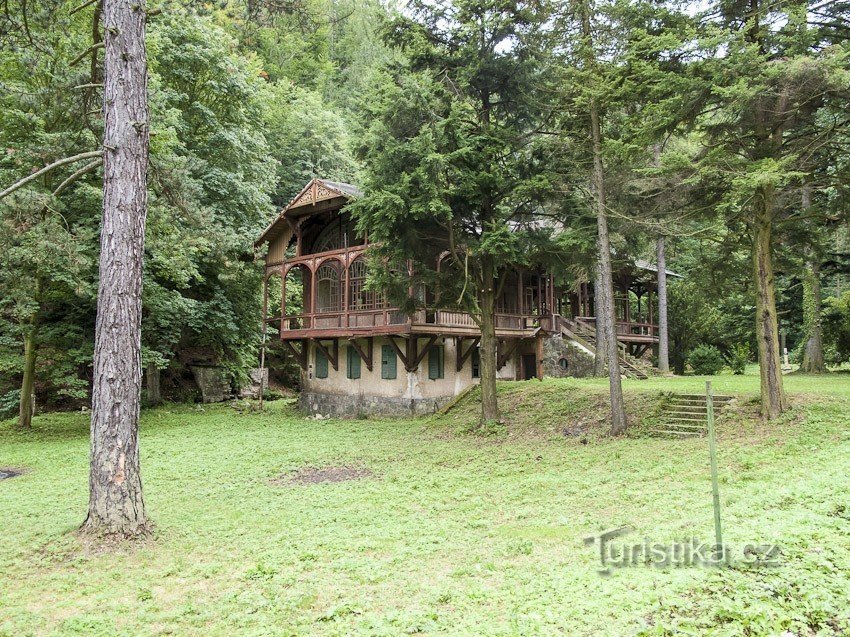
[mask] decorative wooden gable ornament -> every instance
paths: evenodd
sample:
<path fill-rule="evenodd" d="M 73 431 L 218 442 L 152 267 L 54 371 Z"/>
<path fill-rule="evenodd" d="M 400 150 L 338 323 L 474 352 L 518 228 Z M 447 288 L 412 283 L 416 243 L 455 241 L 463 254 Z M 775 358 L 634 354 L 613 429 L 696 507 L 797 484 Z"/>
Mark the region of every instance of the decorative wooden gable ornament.
<path fill-rule="evenodd" d="M 318 179 L 313 179 L 290 203 L 287 207 L 289 209 L 306 205 L 315 204 L 321 201 L 347 196 L 342 192 L 332 188 L 322 181 Z"/>

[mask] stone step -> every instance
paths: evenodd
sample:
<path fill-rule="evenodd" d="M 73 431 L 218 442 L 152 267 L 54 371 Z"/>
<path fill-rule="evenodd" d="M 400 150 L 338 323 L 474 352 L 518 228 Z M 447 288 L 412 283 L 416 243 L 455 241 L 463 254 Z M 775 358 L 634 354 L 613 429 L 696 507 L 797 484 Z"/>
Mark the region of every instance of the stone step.
<path fill-rule="evenodd" d="M 702 404 L 706 403 L 705 397 L 701 397 L 683 396 L 673 395 L 668 399 L 672 401 L 685 402 L 702 403 Z M 714 403 L 725 403 L 731 402 L 732 399 L 721 399 L 715 398 Z"/>
<path fill-rule="evenodd" d="M 673 394 L 673 398 L 697 398 L 700 400 L 705 400 L 705 394 Z M 729 401 L 735 398 L 734 396 L 728 396 L 725 394 L 714 394 L 714 402 L 721 401 Z"/>
<path fill-rule="evenodd" d="M 693 430 L 704 431 L 708 428 L 703 424 L 689 423 L 670 421 L 666 421 L 662 423 L 662 424 L 668 427 L 673 428 L 685 430 Z"/>
<path fill-rule="evenodd" d="M 700 433 L 690 432 L 686 432 L 674 430 L 669 430 L 655 429 L 650 432 L 655 433 L 669 435 L 673 435 L 678 437 L 685 438 L 700 437 Z"/>
<path fill-rule="evenodd" d="M 692 419 L 676 417 L 663 418 L 663 422 L 669 424 L 673 424 L 686 426 L 690 425 L 697 426 L 701 428 L 707 427 L 707 422 L 703 419 Z"/>
<path fill-rule="evenodd" d="M 697 420 L 701 422 L 705 421 L 707 418 L 707 414 L 697 414 L 691 411 L 665 411 L 664 414 L 666 416 L 670 416 L 684 420 Z"/>

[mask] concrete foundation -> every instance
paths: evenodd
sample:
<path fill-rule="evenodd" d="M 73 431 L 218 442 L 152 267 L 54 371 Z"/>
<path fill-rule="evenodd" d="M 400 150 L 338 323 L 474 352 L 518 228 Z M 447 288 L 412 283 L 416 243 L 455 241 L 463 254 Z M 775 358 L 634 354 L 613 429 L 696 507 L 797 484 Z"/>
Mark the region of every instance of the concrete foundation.
<path fill-rule="evenodd" d="M 363 394 L 352 395 L 338 394 L 329 394 L 307 391 L 302 391 L 299 396 L 299 406 L 302 411 L 312 414 L 350 418 L 373 416 L 416 416 L 434 413 L 454 397 L 452 396 L 425 398 L 410 398 L 379 396 L 375 396 Z"/>

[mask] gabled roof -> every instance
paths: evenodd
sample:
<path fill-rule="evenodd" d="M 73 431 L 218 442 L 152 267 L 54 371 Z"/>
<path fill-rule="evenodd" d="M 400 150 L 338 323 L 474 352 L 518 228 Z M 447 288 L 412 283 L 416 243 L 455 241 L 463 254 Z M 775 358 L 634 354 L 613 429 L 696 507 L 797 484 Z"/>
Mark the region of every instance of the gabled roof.
<path fill-rule="evenodd" d="M 335 203 L 339 203 L 340 207 L 348 201 L 355 199 L 363 194 L 359 188 L 351 184 L 314 178 L 283 208 L 275 219 L 261 234 L 255 242 L 255 246 L 259 246 L 266 242 L 272 241 L 291 229 L 289 219 L 309 215 L 317 211 L 318 204 L 327 202 L 320 210 L 326 210 Z"/>

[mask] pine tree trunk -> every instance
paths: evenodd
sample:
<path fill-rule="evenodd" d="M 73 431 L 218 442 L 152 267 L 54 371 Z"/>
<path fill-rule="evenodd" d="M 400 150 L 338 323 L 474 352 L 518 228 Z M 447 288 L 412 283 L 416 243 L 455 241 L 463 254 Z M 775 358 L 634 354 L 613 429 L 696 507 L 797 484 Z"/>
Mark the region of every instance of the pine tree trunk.
<path fill-rule="evenodd" d="M 147 400 L 150 405 L 157 405 L 161 403 L 160 376 L 160 370 L 155 363 L 148 363 L 146 371 Z"/>
<path fill-rule="evenodd" d="M 600 322 L 600 318 L 606 311 L 604 302 L 605 298 L 601 291 L 604 289 L 604 282 L 601 270 L 601 266 L 597 258 L 596 271 L 596 276 L 594 284 L 594 304 L 596 320 L 595 326 L 596 332 L 595 351 L 593 373 L 593 377 L 603 377 L 607 375 L 607 349 L 605 339 L 601 337 Z"/>
<path fill-rule="evenodd" d="M 143 0 L 104 0 L 103 11 L 105 49 L 104 72 L 104 193 L 92 399 L 89 509 L 84 529 L 97 535 L 137 536 L 147 531 L 139 464 L 138 433 L 141 383 L 140 337 L 142 268 L 146 211 L 146 181 L 149 141 L 145 39 L 145 9 Z"/>
<path fill-rule="evenodd" d="M 658 370 L 664 373 L 669 372 L 669 339 L 667 305 L 667 280 L 666 269 L 665 238 L 662 234 L 657 237 L 657 266 L 658 270 L 657 281 L 658 323 L 658 334 L 659 338 L 658 351 Z"/>
<path fill-rule="evenodd" d="M 788 405 L 783 385 L 778 332 L 778 323 L 775 299 L 775 284 L 772 260 L 772 223 L 774 191 L 772 186 L 764 186 L 755 195 L 755 215 L 753 233 L 753 252 L 754 274 L 756 286 L 756 323 L 761 382 L 761 409 L 763 417 L 770 419 L 776 418 L 786 410 Z"/>
<path fill-rule="evenodd" d="M 619 352 L 615 328 L 612 265 L 606 206 L 601 146 L 601 134 L 598 110 L 596 103 L 591 101 L 591 131 L 593 151 L 593 187 L 596 211 L 598 236 L 597 241 L 599 270 L 601 277 L 601 288 L 595 292 L 602 295 L 602 315 L 597 317 L 597 343 L 604 343 L 609 380 L 611 411 L 611 435 L 623 434 L 628 425 L 625 412 L 619 358 Z"/>
<path fill-rule="evenodd" d="M 37 355 L 36 339 L 37 335 L 37 319 L 34 313 L 24 334 L 24 364 L 19 407 L 19 426 L 28 430 L 31 426 L 35 408 L 34 392 L 35 366 Z"/>
<path fill-rule="evenodd" d="M 823 345 L 822 324 L 822 306 L 820 272 L 820 263 L 815 253 L 810 253 L 802 278 L 803 290 L 803 306 L 804 334 L 805 342 L 800 371 L 807 373 L 826 373 Z M 804 185 L 802 196 L 802 208 L 805 213 L 811 206 L 811 189 L 810 185 Z"/>
<path fill-rule="evenodd" d="M 596 291 L 597 296 L 602 295 L 601 303 L 596 306 L 603 309 L 596 319 L 597 337 L 597 347 L 601 342 L 605 350 L 609 379 L 611 411 L 611 434 L 616 435 L 625 431 L 628 425 L 625 413 L 619 359 L 618 343 L 616 337 L 614 313 L 613 283 L 604 180 L 604 170 L 602 158 L 601 126 L 598 104 L 596 98 L 592 97 L 589 102 L 589 117 L 591 146 L 593 161 L 591 184 L 598 231 L 597 243 L 598 259 L 597 271 L 600 284 Z M 583 1 L 580 8 L 587 70 L 591 72 L 596 66 L 596 59 L 591 22 L 591 7 L 589 2 Z"/>
<path fill-rule="evenodd" d="M 822 325 L 822 308 L 820 274 L 820 265 L 817 259 L 813 258 L 808 263 L 802 278 L 803 288 L 803 309 L 805 342 L 800 371 L 807 373 L 822 373 L 826 372 L 823 344 Z"/>
<path fill-rule="evenodd" d="M 497 363 L 497 341 L 495 333 L 495 271 L 492 261 L 489 257 L 484 257 L 482 264 L 482 285 L 480 297 L 481 325 L 481 339 L 480 343 L 481 351 L 481 402 L 482 408 L 481 425 L 500 420 L 496 389 Z"/>

